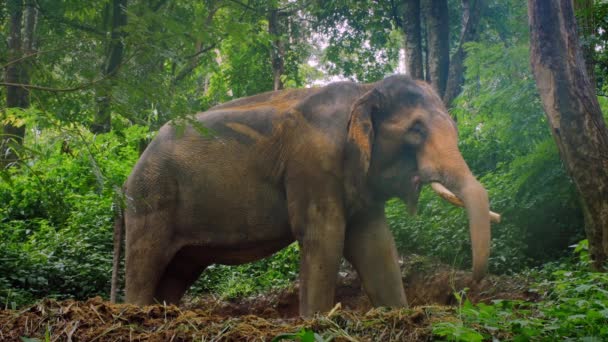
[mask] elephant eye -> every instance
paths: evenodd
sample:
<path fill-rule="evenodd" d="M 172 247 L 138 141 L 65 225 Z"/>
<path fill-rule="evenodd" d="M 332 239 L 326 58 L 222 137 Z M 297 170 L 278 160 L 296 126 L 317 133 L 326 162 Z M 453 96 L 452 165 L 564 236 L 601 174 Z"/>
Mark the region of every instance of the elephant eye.
<path fill-rule="evenodd" d="M 423 123 L 417 122 L 409 128 L 409 133 L 413 133 L 421 135 L 421 136 L 424 135 L 424 128 L 422 124 Z"/>
<path fill-rule="evenodd" d="M 405 139 L 406 143 L 414 145 L 418 145 L 422 143 L 426 136 L 426 130 L 423 124 L 419 122 L 416 122 L 409 128 L 405 135 Z"/>

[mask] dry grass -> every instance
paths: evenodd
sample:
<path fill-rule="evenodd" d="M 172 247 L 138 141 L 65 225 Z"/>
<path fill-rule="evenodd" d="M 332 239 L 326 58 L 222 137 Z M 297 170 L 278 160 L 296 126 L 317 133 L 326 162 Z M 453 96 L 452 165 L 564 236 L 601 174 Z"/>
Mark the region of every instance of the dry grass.
<path fill-rule="evenodd" d="M 37 338 L 44 341 L 46 336 L 50 337 L 50 341 L 269 341 L 281 334 L 298 332 L 303 328 L 311 329 L 326 339 L 337 341 L 425 341 L 430 340 L 430 322 L 449 319 L 453 312 L 450 307 L 432 306 L 396 310 L 374 309 L 365 313 L 343 310 L 338 306 L 328 315 L 305 320 L 300 318 L 266 318 L 252 315 L 229 317 L 200 309 L 192 310 L 182 310 L 175 306 L 156 305 L 143 307 L 125 304 L 111 304 L 97 297 L 84 302 L 45 300 L 22 311 L 0 310 L 0 341 L 19 341 L 21 337 Z"/>

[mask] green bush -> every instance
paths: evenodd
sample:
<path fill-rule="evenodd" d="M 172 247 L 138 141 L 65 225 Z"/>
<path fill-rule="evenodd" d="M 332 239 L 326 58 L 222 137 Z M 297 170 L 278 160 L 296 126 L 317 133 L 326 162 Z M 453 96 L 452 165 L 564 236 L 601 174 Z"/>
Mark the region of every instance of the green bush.
<path fill-rule="evenodd" d="M 578 245 L 576 250 L 580 256 L 578 260 L 550 264 L 529 274 L 537 280 L 532 289 L 542 295 L 543 300 L 536 302 L 497 300 L 490 304 L 481 303 L 474 305 L 461 296 L 457 313 L 459 319 L 455 322 L 443 322 L 433 325 L 433 334 L 455 341 L 488 340 L 494 338 L 519 341 L 540 340 L 546 341 L 569 340 L 601 341 L 608 339 L 608 274 L 589 271 L 589 259 L 586 249 L 586 239 Z"/>
<path fill-rule="evenodd" d="M 287 287 L 296 279 L 298 270 L 299 260 L 299 250 L 296 242 L 286 248 L 267 258 L 252 263 L 235 266 L 213 265 L 206 270 L 198 281 L 189 291 L 193 294 L 200 294 L 206 292 L 211 292 L 217 294 L 223 298 L 235 298 L 260 293 L 271 289 Z"/>
<path fill-rule="evenodd" d="M 109 292 L 112 252 L 113 207 L 116 194 L 138 156 L 137 147 L 141 138 L 147 135 L 147 129 L 137 126 L 124 129 L 120 134 L 92 135 L 82 128 L 75 128 L 69 131 L 48 129 L 26 142 L 28 149 L 19 165 L 4 172 L 3 180 L 0 184 L 0 202 L 7 204 L 0 209 L 0 298 L 19 305 L 40 297 L 77 298 L 82 299 L 97 295 L 106 296 Z"/>

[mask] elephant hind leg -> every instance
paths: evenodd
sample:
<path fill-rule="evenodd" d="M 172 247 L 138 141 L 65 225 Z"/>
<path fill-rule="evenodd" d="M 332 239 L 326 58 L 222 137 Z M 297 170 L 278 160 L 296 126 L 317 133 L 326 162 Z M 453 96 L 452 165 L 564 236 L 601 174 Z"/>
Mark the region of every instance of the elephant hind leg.
<path fill-rule="evenodd" d="M 126 302 L 139 305 L 149 305 L 155 303 L 155 290 L 161 277 L 161 273 L 170 258 L 157 247 L 155 249 L 143 252 L 134 250 L 127 251 L 126 266 Z"/>
<path fill-rule="evenodd" d="M 170 232 L 172 228 L 167 219 L 168 215 L 165 211 L 158 211 L 137 217 L 127 217 L 126 232 L 126 275 L 125 279 L 126 291 L 126 302 L 141 305 L 155 304 L 155 291 L 163 273 L 177 249 L 170 242 Z"/>
<path fill-rule="evenodd" d="M 169 304 L 177 304 L 185 293 L 190 287 L 199 277 L 210 263 L 200 261 L 190 253 L 190 248 L 185 247 L 178 251 L 166 268 L 156 288 L 155 294 L 155 298 L 159 303 L 165 302 Z"/>

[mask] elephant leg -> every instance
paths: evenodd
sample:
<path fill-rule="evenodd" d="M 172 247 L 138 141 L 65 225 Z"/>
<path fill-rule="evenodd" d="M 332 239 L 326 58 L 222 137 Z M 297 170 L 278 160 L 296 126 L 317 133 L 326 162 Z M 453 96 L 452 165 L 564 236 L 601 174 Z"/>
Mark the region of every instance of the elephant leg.
<path fill-rule="evenodd" d="M 362 282 L 365 291 L 374 306 L 404 307 L 408 306 L 402 282 L 401 274 L 398 262 L 398 256 L 394 240 L 387 224 L 383 206 L 367 212 L 352 219 L 353 224 L 348 226 L 345 238 L 344 256 L 356 269 Z"/>
<path fill-rule="evenodd" d="M 125 282 L 126 288 L 126 302 L 139 305 L 147 305 L 155 303 L 155 291 L 166 266 L 176 252 L 170 244 L 169 226 L 162 210 L 157 212 L 130 218 L 127 224 L 125 252 L 126 262 Z"/>
<path fill-rule="evenodd" d="M 205 263 L 201 264 L 200 261 L 194 260 L 182 249 L 173 258 L 166 268 L 163 275 L 160 280 L 156 289 L 155 298 L 160 303 L 165 302 L 169 304 L 178 304 L 185 293 L 190 287 L 199 277 L 209 264 Z"/>
<path fill-rule="evenodd" d="M 339 264 L 342 257 L 345 225 L 341 202 L 335 199 L 331 192 L 316 191 L 293 186 L 288 188 L 287 196 L 289 203 L 290 220 L 294 234 L 300 246 L 300 272 L 299 276 L 300 316 L 310 316 L 318 312 L 325 312 L 331 309 L 334 303 L 335 289 Z M 330 186 L 323 189 L 331 189 Z"/>

